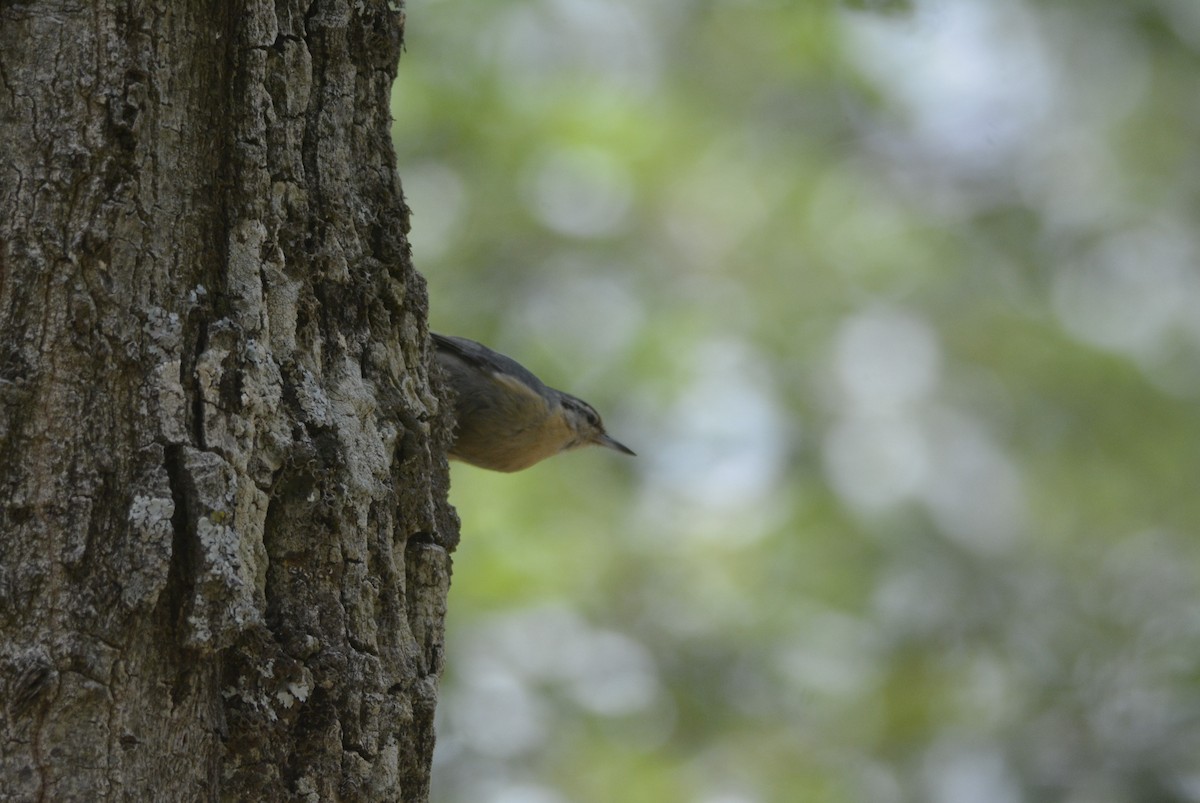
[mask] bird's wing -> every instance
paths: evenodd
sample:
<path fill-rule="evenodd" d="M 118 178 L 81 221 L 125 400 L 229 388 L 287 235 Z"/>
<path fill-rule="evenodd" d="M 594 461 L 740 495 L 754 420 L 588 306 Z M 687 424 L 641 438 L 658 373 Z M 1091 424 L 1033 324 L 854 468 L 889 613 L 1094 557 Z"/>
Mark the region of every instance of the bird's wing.
<path fill-rule="evenodd" d="M 443 335 L 431 332 L 431 337 L 439 353 L 452 356 L 511 385 L 514 379 L 539 395 L 546 387 L 538 377 L 516 361 L 477 342 L 466 338 Z"/>

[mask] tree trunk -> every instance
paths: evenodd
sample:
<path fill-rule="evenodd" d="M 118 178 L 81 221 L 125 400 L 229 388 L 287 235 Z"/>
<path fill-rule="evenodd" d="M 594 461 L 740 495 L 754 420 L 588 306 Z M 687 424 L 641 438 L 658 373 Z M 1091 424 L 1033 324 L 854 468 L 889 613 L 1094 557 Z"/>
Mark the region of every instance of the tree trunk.
<path fill-rule="evenodd" d="M 0 798 L 8 800 L 426 800 L 444 615 L 457 522 L 446 501 L 445 421 L 429 384 L 425 286 L 412 267 L 405 236 L 408 226 L 389 137 L 388 99 L 402 40 L 403 13 L 386 0 L 246 0 L 241 3 L 164 0 L 0 1 L 0 543 Z"/>

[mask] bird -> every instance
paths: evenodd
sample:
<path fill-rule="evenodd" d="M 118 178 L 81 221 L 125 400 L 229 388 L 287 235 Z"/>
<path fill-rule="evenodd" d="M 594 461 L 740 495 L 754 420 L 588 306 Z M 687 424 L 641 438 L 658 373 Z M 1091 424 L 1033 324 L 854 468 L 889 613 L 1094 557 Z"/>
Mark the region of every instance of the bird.
<path fill-rule="evenodd" d="M 602 446 L 632 456 L 634 452 L 607 434 L 600 416 L 591 405 L 572 395 L 550 387 L 515 360 L 467 338 L 430 333 L 436 352 L 436 361 L 443 371 L 453 395 L 453 405 L 456 422 L 447 456 L 451 459 L 499 472 L 513 472 L 525 469 L 555 454 L 590 445 Z"/>

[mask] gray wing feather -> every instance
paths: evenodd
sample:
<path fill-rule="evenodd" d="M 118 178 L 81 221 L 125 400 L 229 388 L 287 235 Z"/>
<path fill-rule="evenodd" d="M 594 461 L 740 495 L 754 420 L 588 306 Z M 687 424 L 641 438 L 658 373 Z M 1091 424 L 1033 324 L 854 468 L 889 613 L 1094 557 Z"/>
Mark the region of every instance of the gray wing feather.
<path fill-rule="evenodd" d="M 538 377 L 516 361 L 477 342 L 466 338 L 431 333 L 431 337 L 440 355 L 454 357 L 486 374 L 506 375 L 514 378 L 525 384 L 538 394 L 543 396 L 547 387 Z"/>

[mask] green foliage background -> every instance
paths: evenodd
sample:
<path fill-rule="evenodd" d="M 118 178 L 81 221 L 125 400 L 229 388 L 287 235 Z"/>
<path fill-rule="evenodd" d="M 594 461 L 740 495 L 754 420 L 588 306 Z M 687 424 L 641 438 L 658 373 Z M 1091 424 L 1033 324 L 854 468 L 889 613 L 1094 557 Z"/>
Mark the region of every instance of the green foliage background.
<path fill-rule="evenodd" d="M 429 279 L 435 329 L 476 338 L 518 358 L 550 383 L 590 400 L 638 459 L 595 450 L 564 455 L 516 476 L 454 466 L 452 497 L 464 522 L 451 596 L 434 797 L 444 803 L 900 801 L 1011 802 L 1200 801 L 1200 414 L 1200 238 L 1200 5 L 1192 0 L 923 0 L 910 4 L 708 0 L 410 0 L 406 51 L 394 93 L 395 137 L 418 267 Z"/>

